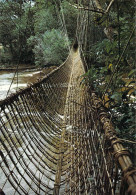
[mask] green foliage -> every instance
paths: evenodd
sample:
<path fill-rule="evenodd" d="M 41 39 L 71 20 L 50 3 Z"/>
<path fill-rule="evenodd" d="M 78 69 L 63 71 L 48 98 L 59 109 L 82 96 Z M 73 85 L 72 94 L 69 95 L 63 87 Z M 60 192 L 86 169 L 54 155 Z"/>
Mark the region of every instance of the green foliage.
<path fill-rule="evenodd" d="M 29 44 L 34 45 L 34 47 L 33 51 L 35 55 L 35 62 L 37 66 L 43 66 L 55 64 L 56 65 L 61 64 L 66 57 L 68 52 L 68 42 L 67 38 L 63 35 L 62 34 L 60 30 L 57 30 L 53 29 L 50 31 L 46 31 L 40 38 L 35 36 L 36 37 L 32 37 L 28 40 L 29 42 Z"/>
<path fill-rule="evenodd" d="M 33 26 L 32 15 L 30 7 L 25 7 L 25 4 L 23 5 L 16 2 L 0 2 L 0 10 L 2 14 L 1 13 L 0 20 L 0 43 L 2 43 L 4 50 L 3 56 L 1 56 L 2 60 L 3 63 L 3 59 L 7 59 L 7 61 L 16 62 L 20 61 L 25 62 L 31 61 L 32 56 L 32 52 L 28 51 L 27 38 L 32 34 Z M 10 59 L 5 56 L 10 55 Z"/>
<path fill-rule="evenodd" d="M 127 140 L 134 141 L 135 143 L 136 137 L 136 130 L 135 132 L 136 126 L 136 115 L 135 104 L 133 103 L 129 104 L 125 102 L 122 102 L 122 104 L 114 109 L 112 110 L 114 126 L 116 127 L 116 131 L 118 132 L 120 138 Z M 129 142 L 125 142 L 126 145 L 132 153 L 135 151 L 135 147 L 134 143 Z"/>
<path fill-rule="evenodd" d="M 89 70 L 88 72 L 83 75 L 82 74 L 83 79 L 82 82 L 86 84 L 90 83 L 89 84 L 91 85 L 95 85 L 95 83 L 97 79 L 98 75 L 97 77 L 97 73 L 98 71 L 92 66 Z"/>
<path fill-rule="evenodd" d="M 68 1 L 64 0 L 62 3 L 60 13 L 63 14 L 64 14 L 65 24 L 62 25 L 66 25 L 66 30 L 67 28 L 68 35 L 71 41 L 73 41 L 75 38 L 76 32 L 77 22 L 78 10 L 71 6 Z"/>
<path fill-rule="evenodd" d="M 36 1 L 36 5 L 33 9 L 35 13 L 34 16 L 34 28 L 35 36 L 30 37 L 28 40 L 29 47 L 31 48 L 34 53 L 35 57 L 35 64 L 38 66 L 44 66 L 54 64 L 56 65 L 61 64 L 68 54 L 68 46 L 70 43 L 68 40 L 66 29 L 67 27 L 68 32 L 68 36 L 69 34 L 71 40 L 74 38 L 75 34 L 75 28 L 76 22 L 75 17 L 76 19 L 77 13 L 75 9 L 71 7 L 67 1 L 63 1 L 62 4 L 61 4 L 57 2 L 55 3 L 47 1 L 46 2 L 37 0 L 39 1 Z"/>
<path fill-rule="evenodd" d="M 0 50 L 0 63 L 5 64 L 6 63 L 10 64 L 12 60 L 12 55 L 8 52 L 10 51 L 6 51 L 6 47 L 5 49 L 3 48 L 1 49 Z"/>
<path fill-rule="evenodd" d="M 98 42 L 93 46 L 92 47 L 90 53 L 91 51 L 92 58 L 95 58 L 96 61 L 102 65 L 106 65 L 107 69 L 109 65 L 110 64 L 114 64 L 117 60 L 119 56 L 118 53 L 118 44 L 116 40 L 115 41 L 111 43 L 111 41 L 107 39 L 103 39 L 103 41 Z"/>
<path fill-rule="evenodd" d="M 136 139 L 136 135 L 135 128 L 136 130 L 135 109 L 136 109 L 134 101 L 135 101 L 136 88 L 135 87 L 135 72 L 136 74 L 135 65 L 135 32 L 130 39 L 135 22 L 135 3 L 132 1 L 118 1 L 113 4 L 109 13 L 103 17 L 101 16 L 99 24 L 92 22 L 90 26 L 91 30 L 89 29 L 92 34 L 87 42 L 94 43 L 89 47 L 88 51 L 84 50 L 88 64 L 90 64 L 89 70 L 84 76 L 84 82 L 89 82 L 89 84 L 93 86 L 98 94 L 103 100 L 104 105 L 108 107 L 112 114 L 116 129 L 118 132 L 120 137 L 125 139 L 134 141 Z M 97 34 L 95 34 L 96 30 L 96 25 L 99 26 L 101 25 L 104 28 L 110 29 L 110 34 L 106 34 L 105 37 L 101 32 L 100 36 L 100 29 L 97 28 Z M 134 149 L 134 144 L 126 144 L 126 146 Z M 125 48 L 127 43 L 130 38 L 129 44 L 125 50 Z M 125 51 L 121 59 L 120 58 L 123 51 Z M 114 34 L 115 30 L 117 32 L 115 37 Z M 112 36 L 112 39 L 108 38 Z"/>
<path fill-rule="evenodd" d="M 53 9 L 52 7 L 47 9 L 45 10 L 46 9 L 42 9 L 36 12 L 34 16 L 35 22 L 34 26 L 35 28 L 35 34 L 40 36 L 40 35 L 44 33 L 48 30 L 53 30 L 51 29 L 55 28 L 53 29 L 58 28 L 58 22 L 57 18 L 53 15 Z"/>
<path fill-rule="evenodd" d="M 36 0 L 33 6 L 30 2 L 18 1 L 12 1 L 0 2 L 0 9 L 1 13 L 0 18 L 0 42 L 4 48 L 1 54 L 0 59 L 1 63 L 16 63 L 20 62 L 27 63 L 34 63 L 38 66 L 44 66 L 48 64 L 60 64 L 66 57 L 68 53 L 67 47 L 69 42 L 66 37 L 67 35 L 66 28 L 68 28 L 68 35 L 70 36 L 70 40 L 74 40 L 75 36 L 76 22 L 77 10 L 71 7 L 67 1 L 59 2 L 50 1 L 46 0 Z"/>

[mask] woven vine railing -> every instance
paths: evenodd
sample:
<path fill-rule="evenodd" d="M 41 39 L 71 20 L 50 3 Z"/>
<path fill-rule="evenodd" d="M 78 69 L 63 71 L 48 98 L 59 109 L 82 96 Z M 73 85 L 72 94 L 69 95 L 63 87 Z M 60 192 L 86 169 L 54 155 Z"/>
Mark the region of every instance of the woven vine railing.
<path fill-rule="evenodd" d="M 130 159 L 128 150 L 124 149 L 121 142 L 117 137 L 108 115 L 102 105 L 102 104 L 93 91 L 90 92 L 89 87 L 81 85 L 81 76 L 84 72 L 84 68 L 78 50 L 71 52 L 65 63 L 44 78 L 40 80 L 36 83 L 0 102 L 0 190 L 0 194 L 12 195 L 14 194 L 43 195 L 66 195 L 117 195 L 121 194 L 124 195 L 128 192 L 135 195 L 136 175 L 136 171 Z"/>

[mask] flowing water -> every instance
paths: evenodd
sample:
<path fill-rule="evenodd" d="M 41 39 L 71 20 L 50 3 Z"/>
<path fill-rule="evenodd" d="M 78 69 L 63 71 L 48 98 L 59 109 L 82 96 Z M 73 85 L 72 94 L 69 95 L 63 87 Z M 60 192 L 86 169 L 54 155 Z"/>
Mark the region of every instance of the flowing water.
<path fill-rule="evenodd" d="M 33 83 L 34 82 L 41 77 L 42 77 L 54 69 L 54 67 L 50 68 L 47 68 L 41 71 L 39 70 L 27 70 L 19 72 L 17 76 L 14 71 L 0 71 L 0 100 L 5 99 L 7 95 L 8 90 L 9 92 L 8 96 L 9 95 L 16 92 L 19 89 L 26 88 L 29 83 Z M 10 92 L 9 90 L 10 87 Z M 17 79 L 18 77 L 18 81 Z M 13 81 L 13 83 L 11 82 Z M 12 83 L 12 86 L 11 84 Z"/>

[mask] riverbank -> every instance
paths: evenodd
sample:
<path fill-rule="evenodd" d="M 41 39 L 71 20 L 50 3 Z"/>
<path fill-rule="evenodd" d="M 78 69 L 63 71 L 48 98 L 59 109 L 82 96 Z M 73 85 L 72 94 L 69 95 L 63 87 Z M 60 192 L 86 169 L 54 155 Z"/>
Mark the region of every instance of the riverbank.
<path fill-rule="evenodd" d="M 34 66 L 30 67 L 26 67 L 28 68 L 24 67 L 19 67 L 18 69 L 16 68 L 0 68 L 0 71 L 17 71 L 15 70 L 22 71 L 28 69 L 29 70 L 36 69 L 38 69 Z"/>
<path fill-rule="evenodd" d="M 30 69 L 28 70 L 35 69 L 39 69 L 39 67 L 37 67 L 33 64 L 18 64 L 20 65 L 14 64 L 4 64 L 4 65 L 0 63 L 0 71 L 16 71 L 16 70 L 20 71 Z"/>

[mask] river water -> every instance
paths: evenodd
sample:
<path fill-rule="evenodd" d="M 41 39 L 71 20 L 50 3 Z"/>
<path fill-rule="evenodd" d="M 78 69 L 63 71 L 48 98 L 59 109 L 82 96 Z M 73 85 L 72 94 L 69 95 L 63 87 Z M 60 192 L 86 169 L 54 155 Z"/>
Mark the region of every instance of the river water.
<path fill-rule="evenodd" d="M 19 88 L 20 89 L 27 87 L 28 84 L 31 83 L 35 82 L 37 79 L 41 78 L 47 74 L 55 68 L 53 66 L 52 68 L 48 68 L 44 70 L 40 71 L 35 69 L 31 70 L 20 71 L 17 76 L 15 73 L 14 71 L 0 71 L 0 100 L 5 99 L 7 95 L 8 90 L 9 91 L 8 95 L 9 95 L 16 92 Z M 17 78 L 18 77 L 18 81 L 17 83 Z M 12 79 L 13 80 L 13 84 L 12 81 Z M 10 87 L 10 92 L 9 90 Z M 11 84 L 12 83 L 12 86 Z"/>

